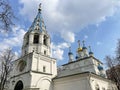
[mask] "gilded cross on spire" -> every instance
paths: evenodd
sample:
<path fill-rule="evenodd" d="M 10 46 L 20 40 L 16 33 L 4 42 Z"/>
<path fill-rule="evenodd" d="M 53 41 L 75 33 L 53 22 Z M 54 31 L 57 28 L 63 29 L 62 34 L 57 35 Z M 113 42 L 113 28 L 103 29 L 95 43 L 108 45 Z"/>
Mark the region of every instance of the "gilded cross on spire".
<path fill-rule="evenodd" d="M 78 40 L 78 43 L 80 49 L 80 40 Z"/>
<path fill-rule="evenodd" d="M 91 46 L 89 46 L 89 49 L 91 53 Z"/>
<path fill-rule="evenodd" d="M 71 52 L 71 47 L 69 47 L 69 52 Z"/>
<path fill-rule="evenodd" d="M 85 41 L 83 39 L 82 43 L 83 41 L 83 47 L 85 47 Z"/>
<path fill-rule="evenodd" d="M 42 2 L 41 4 L 40 2 L 38 11 L 41 11 L 43 9 L 41 8 Z"/>

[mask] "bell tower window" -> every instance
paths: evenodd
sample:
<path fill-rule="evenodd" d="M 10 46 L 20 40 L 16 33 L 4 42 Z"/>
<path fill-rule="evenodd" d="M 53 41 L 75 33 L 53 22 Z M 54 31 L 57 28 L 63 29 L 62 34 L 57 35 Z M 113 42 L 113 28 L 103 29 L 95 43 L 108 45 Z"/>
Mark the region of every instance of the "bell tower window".
<path fill-rule="evenodd" d="M 25 49 L 25 51 L 25 56 L 27 53 Z"/>
<path fill-rule="evenodd" d="M 33 42 L 34 44 L 38 44 L 39 42 L 39 34 L 35 34 L 34 37 L 34 41 Z"/>
<path fill-rule="evenodd" d="M 43 42 L 43 44 L 47 46 L 47 37 L 48 36 L 44 35 Z"/>
<path fill-rule="evenodd" d="M 44 55 L 46 55 L 46 49 L 44 52 Z"/>
<path fill-rule="evenodd" d="M 26 45 L 30 44 L 29 43 L 29 36 L 28 34 L 26 41 Z"/>

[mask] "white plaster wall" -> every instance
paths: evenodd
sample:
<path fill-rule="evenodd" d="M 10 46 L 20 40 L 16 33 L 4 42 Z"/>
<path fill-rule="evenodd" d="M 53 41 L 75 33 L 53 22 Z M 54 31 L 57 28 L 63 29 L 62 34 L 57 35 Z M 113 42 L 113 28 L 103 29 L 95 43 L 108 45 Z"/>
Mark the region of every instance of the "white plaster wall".
<path fill-rule="evenodd" d="M 102 65 L 100 62 L 91 57 L 88 58 L 83 60 L 73 61 L 75 62 L 71 63 L 61 66 L 62 67 L 58 68 L 58 75 L 59 77 L 73 74 L 86 72 L 90 72 L 100 75 L 100 71 L 98 69 L 98 64 L 101 64 Z"/>
<path fill-rule="evenodd" d="M 12 70 L 10 74 L 10 77 L 14 77 L 13 76 L 21 74 L 27 72 L 31 69 L 31 62 L 33 57 L 33 53 L 29 53 L 31 54 L 25 55 L 25 56 L 20 58 L 13 62 L 13 65 Z M 21 73 L 19 70 L 19 62 L 22 60 L 26 62 L 26 65 L 23 71 Z"/>
<path fill-rule="evenodd" d="M 76 62 L 65 65 L 60 68 L 59 67 L 58 76 L 64 76 L 73 74 L 87 72 L 91 72 L 96 73 L 96 70 L 95 70 L 92 58 L 87 58 L 89 59 L 81 60 L 80 60 Z"/>
<path fill-rule="evenodd" d="M 10 81 L 8 90 L 14 90 L 15 86 L 17 83 L 17 82 L 21 80 L 22 81 L 24 86 L 23 85 L 24 90 L 25 88 L 29 88 L 31 84 L 31 77 L 30 73 L 26 73 L 28 74 L 25 74 L 12 78 Z M 15 81 L 13 85 L 13 79 Z"/>
<path fill-rule="evenodd" d="M 103 90 L 104 87 L 105 89 L 106 90 L 117 90 L 117 88 L 115 84 L 116 83 L 114 83 L 111 81 L 107 79 L 100 77 L 96 76 L 98 77 L 91 77 L 90 82 L 91 82 L 92 90 L 97 90 L 95 89 L 96 85 L 99 85 L 99 89 L 102 90 Z"/>
<path fill-rule="evenodd" d="M 82 75 L 74 75 L 76 76 L 63 77 L 64 78 L 55 79 L 54 82 L 54 89 L 52 90 L 90 90 L 90 85 L 87 77 L 86 77 Z"/>
<path fill-rule="evenodd" d="M 56 60 L 52 58 L 44 56 L 39 54 L 33 53 L 27 55 L 23 57 L 22 57 L 19 59 L 13 62 L 13 69 L 10 75 L 10 77 L 12 77 L 12 79 L 10 81 L 9 89 L 11 90 L 15 90 L 13 89 L 15 84 L 13 85 L 12 86 L 12 82 L 14 79 L 15 83 L 20 80 L 24 82 L 23 83 L 26 89 L 28 88 L 37 88 L 35 89 L 41 88 L 45 88 L 45 89 L 42 90 L 45 90 L 46 89 L 46 85 L 45 82 L 46 84 L 47 82 L 47 88 L 49 87 L 50 88 L 52 88 L 51 83 L 52 78 L 53 78 L 57 75 L 57 71 Z M 24 70 L 20 72 L 19 69 L 19 63 L 21 60 L 25 60 L 27 64 Z M 43 72 L 43 66 L 46 66 L 46 72 Z M 41 82 L 43 82 L 42 84 L 45 84 L 45 85 L 42 85 L 43 86 L 45 87 L 41 87 L 41 86 Z M 29 90 L 31 89 L 27 89 Z M 48 89 L 46 90 L 50 90 Z M 50 89 L 51 90 L 53 89 Z"/>
<path fill-rule="evenodd" d="M 39 90 L 53 90 L 52 87 L 53 87 L 52 84 L 53 86 L 52 81 L 52 76 L 51 75 L 47 75 L 38 73 L 31 73 L 31 77 L 32 75 L 31 80 L 31 88 L 39 88 Z"/>
<path fill-rule="evenodd" d="M 31 70 L 35 71 L 40 72 L 51 74 L 52 74 L 53 77 L 56 76 L 57 72 L 56 60 L 52 58 L 38 54 L 36 54 L 34 53 L 33 57 Z M 43 67 L 47 68 L 46 69 L 46 72 L 43 72 Z"/>

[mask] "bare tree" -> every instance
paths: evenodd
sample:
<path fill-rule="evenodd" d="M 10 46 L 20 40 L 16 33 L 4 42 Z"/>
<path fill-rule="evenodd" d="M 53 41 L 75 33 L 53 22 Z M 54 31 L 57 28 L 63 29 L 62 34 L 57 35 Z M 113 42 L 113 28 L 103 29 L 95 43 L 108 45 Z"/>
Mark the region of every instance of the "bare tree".
<path fill-rule="evenodd" d="M 3 31 L 10 31 L 11 30 L 11 26 L 14 25 L 13 21 L 15 18 L 15 17 L 10 4 L 8 0 L 0 0 L 0 32 Z"/>
<path fill-rule="evenodd" d="M 7 85 L 7 80 L 9 79 L 9 75 L 12 67 L 12 60 L 14 59 L 15 55 L 11 49 L 7 49 L 1 52 L 0 53 L 0 90 L 4 90 Z"/>
<path fill-rule="evenodd" d="M 120 90 L 120 39 L 118 39 L 118 41 L 116 49 L 116 56 L 115 57 L 107 56 L 105 58 L 108 69 L 106 72 L 109 79 L 110 79 L 116 82 L 116 84 L 119 90 Z"/>
<path fill-rule="evenodd" d="M 110 56 L 106 56 L 105 60 L 106 60 L 108 68 L 110 68 L 106 71 L 108 78 L 109 79 L 110 79 L 114 81 L 114 83 L 115 81 L 117 86 L 119 89 L 120 81 L 117 65 L 116 67 L 116 64 L 114 64 L 115 59 Z"/>
<path fill-rule="evenodd" d="M 116 60 L 117 64 L 120 64 L 120 39 L 118 39 L 118 41 L 116 49 Z"/>
<path fill-rule="evenodd" d="M 108 56 L 105 57 L 106 63 L 108 68 L 112 68 L 114 66 L 114 62 L 112 61 L 114 61 L 114 57 Z"/>

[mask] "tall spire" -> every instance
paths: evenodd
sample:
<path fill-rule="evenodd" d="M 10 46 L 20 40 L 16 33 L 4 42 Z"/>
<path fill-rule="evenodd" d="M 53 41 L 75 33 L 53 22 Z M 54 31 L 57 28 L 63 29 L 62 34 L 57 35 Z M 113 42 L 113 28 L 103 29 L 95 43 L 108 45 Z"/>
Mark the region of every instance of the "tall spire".
<path fill-rule="evenodd" d="M 42 12 L 42 7 L 41 6 L 42 4 L 41 3 L 39 4 L 38 13 L 31 26 L 29 30 L 30 31 L 32 31 L 37 30 L 43 32 L 41 31 L 46 31 L 46 27 L 44 23 L 44 19 L 43 21 L 41 10 Z"/>

